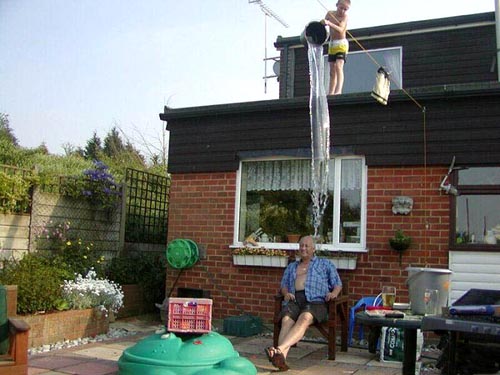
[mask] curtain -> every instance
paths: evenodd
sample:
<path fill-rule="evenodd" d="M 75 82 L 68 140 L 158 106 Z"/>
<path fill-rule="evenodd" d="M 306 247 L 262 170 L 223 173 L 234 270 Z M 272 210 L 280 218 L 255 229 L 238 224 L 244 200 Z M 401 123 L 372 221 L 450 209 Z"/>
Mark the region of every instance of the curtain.
<path fill-rule="evenodd" d="M 269 191 L 290 190 L 310 190 L 311 186 L 311 161 L 307 159 L 291 160 L 255 161 L 242 163 L 242 172 L 243 186 L 246 182 L 246 191 L 250 191 L 265 190 Z M 347 159 L 342 161 L 342 177 L 341 186 L 343 190 L 354 190 L 361 189 L 362 163 L 361 159 Z M 328 187 L 329 191 L 333 191 L 335 178 L 334 168 L 334 160 L 331 160 Z"/>

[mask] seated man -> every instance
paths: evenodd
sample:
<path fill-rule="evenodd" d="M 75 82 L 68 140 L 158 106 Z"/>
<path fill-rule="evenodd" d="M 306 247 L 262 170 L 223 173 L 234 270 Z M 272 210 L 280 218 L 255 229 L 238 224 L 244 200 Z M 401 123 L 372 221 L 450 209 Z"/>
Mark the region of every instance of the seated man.
<path fill-rule="evenodd" d="M 323 322 L 327 320 L 328 314 L 326 302 L 336 298 L 342 290 L 342 284 L 335 266 L 327 259 L 315 257 L 315 242 L 311 236 L 304 236 L 299 243 L 299 251 L 300 259 L 288 265 L 282 278 L 280 292 L 284 296 L 285 304 L 282 310 L 281 330 L 277 347 L 268 347 L 265 351 L 271 363 L 281 371 L 289 370 L 286 359 L 290 347 L 302 339 L 308 327 L 316 322 Z"/>

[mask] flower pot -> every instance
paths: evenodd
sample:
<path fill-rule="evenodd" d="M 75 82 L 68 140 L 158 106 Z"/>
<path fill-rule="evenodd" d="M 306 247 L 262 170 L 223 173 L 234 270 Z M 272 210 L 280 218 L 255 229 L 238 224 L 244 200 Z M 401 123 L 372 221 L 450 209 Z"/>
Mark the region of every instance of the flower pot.
<path fill-rule="evenodd" d="M 289 243 L 298 243 L 300 239 L 300 234 L 287 234 L 287 239 Z"/>
<path fill-rule="evenodd" d="M 331 258 L 325 258 L 327 259 L 333 263 L 337 269 L 353 270 L 356 269 L 357 261 L 357 257 L 333 257 Z"/>
<path fill-rule="evenodd" d="M 397 251 L 403 251 L 409 248 L 410 244 L 411 244 L 411 240 L 396 240 L 391 238 L 389 241 L 391 248 Z"/>
<path fill-rule="evenodd" d="M 233 255 L 233 265 L 250 266 L 273 267 L 278 267 L 283 268 L 287 266 L 288 262 L 288 258 L 283 256 L 276 256 L 254 255 Z"/>

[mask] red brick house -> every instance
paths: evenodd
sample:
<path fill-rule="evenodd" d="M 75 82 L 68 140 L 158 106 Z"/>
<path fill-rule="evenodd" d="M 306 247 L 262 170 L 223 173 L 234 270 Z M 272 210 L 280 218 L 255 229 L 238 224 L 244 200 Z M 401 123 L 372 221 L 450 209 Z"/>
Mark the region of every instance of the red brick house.
<path fill-rule="evenodd" d="M 347 279 L 351 305 L 362 296 L 378 294 L 384 284 L 396 285 L 400 302 L 408 302 L 406 266 L 427 266 L 453 269 L 451 298 L 455 299 L 472 286 L 500 289 L 500 243 L 487 240 L 494 234 L 500 235 L 500 94 L 494 12 L 472 15 L 351 30 L 359 42 L 381 61 L 392 64 L 399 86 L 392 89 L 388 106 L 382 106 L 370 96 L 377 68 L 366 63 L 366 55 L 352 40 L 346 70 L 345 94 L 328 98 L 331 126 L 330 203 L 325 213 L 320 248 L 335 255 L 349 253 L 357 258 L 356 269 L 339 269 L 340 277 Z M 306 49 L 298 37 L 278 38 L 275 44 L 280 53 L 280 98 L 276 100 L 176 109 L 166 107 L 160 115 L 170 132 L 169 171 L 172 177 L 168 233 L 169 239 L 188 238 L 197 242 L 206 254 L 192 268 L 181 271 L 168 269 L 167 289 L 177 280 L 175 287 L 202 289 L 214 299 L 214 317 L 221 318 L 246 312 L 270 321 L 273 308 L 273 296 L 277 291 L 284 268 L 234 265 L 232 250 L 240 247 L 248 234 L 261 227 L 265 234 L 260 240 L 265 248 L 292 251 L 298 244 L 287 242 L 288 232 L 310 233 L 310 213 L 308 197 L 310 166 L 309 80 Z M 401 256 L 387 242 L 399 228 L 413 238 L 412 244 Z M 413 206 L 408 214 L 393 213 L 393 198 L 401 196 L 412 198 Z M 453 159 L 455 163 L 449 178 L 444 180 Z"/>

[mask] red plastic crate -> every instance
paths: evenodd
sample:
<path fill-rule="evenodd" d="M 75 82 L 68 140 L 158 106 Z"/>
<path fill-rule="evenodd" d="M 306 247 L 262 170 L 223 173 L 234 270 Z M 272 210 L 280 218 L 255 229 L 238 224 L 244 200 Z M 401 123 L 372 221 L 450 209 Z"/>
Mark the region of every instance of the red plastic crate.
<path fill-rule="evenodd" d="M 168 320 L 167 329 L 170 332 L 195 333 L 206 333 L 211 331 L 212 307 L 212 299 L 186 298 L 169 298 Z"/>

